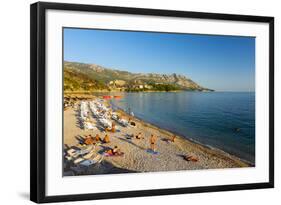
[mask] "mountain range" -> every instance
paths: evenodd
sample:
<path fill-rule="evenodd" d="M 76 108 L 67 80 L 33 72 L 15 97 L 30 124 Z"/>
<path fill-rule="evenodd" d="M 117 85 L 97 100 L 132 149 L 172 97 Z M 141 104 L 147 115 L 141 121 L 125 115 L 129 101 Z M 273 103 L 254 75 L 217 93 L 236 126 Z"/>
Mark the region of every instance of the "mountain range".
<path fill-rule="evenodd" d="M 167 91 L 181 90 L 200 91 L 214 91 L 199 85 L 189 78 L 183 75 L 175 74 L 177 73 L 169 74 L 143 73 L 133 73 L 125 71 L 114 69 L 106 68 L 102 66 L 94 64 L 89 64 L 74 62 L 64 61 L 64 91 L 101 91 L 99 90 L 110 91 Z"/>

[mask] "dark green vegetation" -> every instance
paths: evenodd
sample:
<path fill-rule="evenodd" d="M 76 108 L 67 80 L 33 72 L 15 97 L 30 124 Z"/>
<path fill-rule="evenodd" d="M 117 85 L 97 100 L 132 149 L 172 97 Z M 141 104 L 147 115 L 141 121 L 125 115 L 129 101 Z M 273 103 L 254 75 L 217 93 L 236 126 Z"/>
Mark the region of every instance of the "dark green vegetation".
<path fill-rule="evenodd" d="M 87 91 L 104 90 L 109 88 L 104 84 L 104 83 L 90 78 L 86 75 L 82 73 L 76 72 L 70 69 L 65 68 L 64 71 L 64 90 L 67 91 Z"/>
<path fill-rule="evenodd" d="M 67 91 L 125 91 L 130 92 L 153 91 L 176 91 L 180 90 L 203 91 L 213 91 L 210 89 L 204 88 L 185 76 L 174 74 L 169 75 L 161 74 L 155 74 L 151 73 L 147 74 L 137 73 L 131 73 L 126 71 L 122 71 L 111 69 L 105 68 L 101 66 L 92 64 L 88 64 L 72 62 L 64 62 L 64 90 Z"/>
<path fill-rule="evenodd" d="M 151 91 L 167 91 L 165 92 L 174 91 L 178 91 L 182 90 L 179 86 L 171 84 L 164 84 L 166 83 L 161 84 L 150 83 L 148 84 L 148 88 L 146 87 L 140 88 L 136 88 L 133 86 L 128 87 L 130 86 L 128 86 L 125 90 L 125 91 L 130 92 L 134 92 Z"/>

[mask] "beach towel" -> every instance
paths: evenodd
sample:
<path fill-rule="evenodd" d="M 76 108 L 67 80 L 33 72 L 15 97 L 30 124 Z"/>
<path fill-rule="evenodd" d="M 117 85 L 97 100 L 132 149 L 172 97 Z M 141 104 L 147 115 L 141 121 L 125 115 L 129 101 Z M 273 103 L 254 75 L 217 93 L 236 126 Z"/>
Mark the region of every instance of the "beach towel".
<path fill-rule="evenodd" d="M 155 155 L 159 154 L 159 152 L 151 150 L 152 149 L 148 149 L 147 152 L 151 154 Z"/>
<path fill-rule="evenodd" d="M 122 152 L 117 154 L 104 153 L 104 156 L 109 157 L 115 157 L 122 156 L 125 154 Z"/>
<path fill-rule="evenodd" d="M 194 156 L 186 156 L 183 158 L 187 161 L 197 162 L 199 160 L 198 157 Z"/>

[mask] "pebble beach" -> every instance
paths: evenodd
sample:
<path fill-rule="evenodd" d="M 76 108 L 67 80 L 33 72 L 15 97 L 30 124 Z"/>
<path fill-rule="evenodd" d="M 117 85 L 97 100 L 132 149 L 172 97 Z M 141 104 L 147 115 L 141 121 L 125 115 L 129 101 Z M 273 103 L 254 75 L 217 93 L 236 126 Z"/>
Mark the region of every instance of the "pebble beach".
<path fill-rule="evenodd" d="M 160 128 L 129 115 L 121 110 L 113 110 L 125 120 L 134 122 L 134 126 L 124 126 L 113 119 L 109 119 L 110 122 L 116 124 L 116 130 L 113 132 L 107 130 L 99 124 L 99 119 L 89 110 L 87 120 L 94 126 L 90 129 L 86 129 L 81 121 L 80 112 L 80 107 L 82 100 L 78 100 L 71 106 L 64 110 L 64 134 L 63 138 L 64 148 L 64 176 L 126 173 L 151 172 L 190 170 L 249 167 L 250 165 L 234 156 L 217 149 L 212 149 L 203 145 L 196 143 L 181 136 L 177 135 L 173 143 L 170 139 L 174 134 L 164 129 Z M 71 156 L 72 151 L 87 149 L 87 145 L 83 144 L 85 137 L 90 135 L 94 137 L 98 134 L 102 139 L 107 134 L 111 140 L 107 143 L 98 142 L 94 142 L 90 150 L 91 156 L 88 152 L 83 156 L 83 154 Z M 83 100 L 86 104 L 89 102 L 98 101 L 105 106 L 112 113 L 112 108 L 108 101 L 94 97 Z M 106 151 L 117 146 L 122 153 L 122 156 L 105 156 Z M 157 136 L 155 147 L 155 152 L 151 152 L 150 145 L 150 137 L 152 134 Z M 197 161 L 189 161 L 184 158 L 186 156 L 196 157 Z M 134 136 L 141 132 L 142 139 L 137 139 Z M 93 163 L 82 163 L 88 160 Z"/>

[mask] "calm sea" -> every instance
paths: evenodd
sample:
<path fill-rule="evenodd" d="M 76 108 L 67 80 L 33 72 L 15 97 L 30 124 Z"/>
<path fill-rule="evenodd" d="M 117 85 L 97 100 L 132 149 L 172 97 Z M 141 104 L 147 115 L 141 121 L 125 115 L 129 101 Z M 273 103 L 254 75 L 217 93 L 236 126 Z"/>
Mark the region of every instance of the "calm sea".
<path fill-rule="evenodd" d="M 168 93 L 156 92 L 154 93 L 122 93 L 124 98 L 117 100 L 112 100 L 113 105 L 127 111 L 132 111 L 136 117 L 140 118 L 159 127 L 166 129 L 190 139 L 211 147 L 218 148 L 226 152 L 237 156 L 254 164 L 255 162 L 255 92 L 170 92 Z"/>

